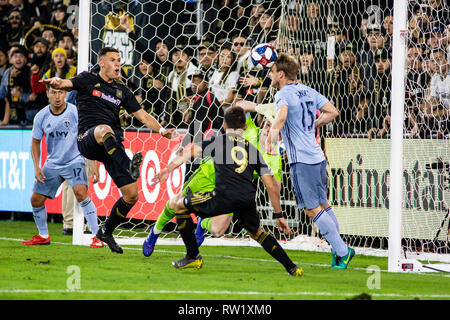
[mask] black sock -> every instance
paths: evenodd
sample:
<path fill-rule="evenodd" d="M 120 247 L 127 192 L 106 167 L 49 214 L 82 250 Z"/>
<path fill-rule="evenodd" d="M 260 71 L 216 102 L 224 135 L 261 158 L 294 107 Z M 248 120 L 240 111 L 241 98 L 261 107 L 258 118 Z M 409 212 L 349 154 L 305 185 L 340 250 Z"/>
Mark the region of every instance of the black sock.
<path fill-rule="evenodd" d="M 106 221 L 103 229 L 105 234 L 112 234 L 113 232 L 117 227 L 119 225 L 126 220 L 126 216 L 133 206 L 135 204 L 130 204 L 125 202 L 122 197 L 118 199 L 111 210 L 111 212 L 107 220 Z"/>
<path fill-rule="evenodd" d="M 265 250 L 267 252 L 274 258 L 282 264 L 288 272 L 296 266 L 288 256 L 284 250 L 273 236 L 266 232 L 263 232 L 258 238 L 257 240 Z"/>
<path fill-rule="evenodd" d="M 129 170 L 130 166 L 130 162 L 131 162 L 124 149 L 121 143 L 117 141 L 115 135 L 112 133 L 108 133 L 103 136 L 103 145 L 106 150 L 111 157 L 123 168 L 127 171 Z"/>
<path fill-rule="evenodd" d="M 187 254 L 186 255 L 188 258 L 195 259 L 199 253 L 199 252 L 194 232 L 194 225 L 191 217 L 189 213 L 182 213 L 184 214 L 175 213 L 177 225 L 179 231 L 186 247 Z"/>

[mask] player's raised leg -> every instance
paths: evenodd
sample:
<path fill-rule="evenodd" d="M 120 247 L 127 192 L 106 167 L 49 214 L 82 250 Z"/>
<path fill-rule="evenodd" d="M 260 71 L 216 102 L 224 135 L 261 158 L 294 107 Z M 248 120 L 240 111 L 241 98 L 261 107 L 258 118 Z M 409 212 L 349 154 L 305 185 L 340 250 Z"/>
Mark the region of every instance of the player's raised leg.
<path fill-rule="evenodd" d="M 120 141 L 117 140 L 113 130 L 110 126 L 106 125 L 99 125 L 95 128 L 94 133 L 95 139 L 99 145 L 103 145 L 106 151 L 121 167 L 129 172 L 133 179 L 138 179 L 140 175 L 140 165 L 142 161 L 142 155 L 138 150 L 135 154 L 131 160 L 130 160 L 123 147 Z"/>
<path fill-rule="evenodd" d="M 24 245 L 50 245 L 50 240 L 47 222 L 47 211 L 45 206 L 45 202 L 46 198 L 44 195 L 34 192 L 32 195 L 30 200 L 31 202 L 33 213 L 33 217 L 39 232 L 39 234 L 34 236 L 29 240 L 21 242 Z"/>

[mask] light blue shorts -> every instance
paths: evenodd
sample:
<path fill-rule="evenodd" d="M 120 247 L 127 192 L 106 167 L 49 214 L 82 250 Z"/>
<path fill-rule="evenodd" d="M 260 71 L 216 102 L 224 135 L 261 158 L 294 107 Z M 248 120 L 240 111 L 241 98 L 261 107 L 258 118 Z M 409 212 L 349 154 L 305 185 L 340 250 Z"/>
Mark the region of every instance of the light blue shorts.
<path fill-rule="evenodd" d="M 324 205 L 328 204 L 327 196 L 328 180 L 326 169 L 327 161 L 325 160 L 316 164 L 295 163 L 290 165 L 291 178 L 293 185 L 299 208 L 301 209 L 305 208 L 309 210 L 316 208 L 320 205 Z"/>
<path fill-rule="evenodd" d="M 35 181 L 33 188 L 33 192 L 43 195 L 51 199 L 53 199 L 60 185 L 66 180 L 72 188 L 77 185 L 86 185 L 88 188 L 88 183 L 85 164 L 84 162 L 76 162 L 67 166 L 56 169 L 47 168 L 45 164 L 42 169 L 44 173 L 45 177 L 44 183 L 39 182 Z"/>

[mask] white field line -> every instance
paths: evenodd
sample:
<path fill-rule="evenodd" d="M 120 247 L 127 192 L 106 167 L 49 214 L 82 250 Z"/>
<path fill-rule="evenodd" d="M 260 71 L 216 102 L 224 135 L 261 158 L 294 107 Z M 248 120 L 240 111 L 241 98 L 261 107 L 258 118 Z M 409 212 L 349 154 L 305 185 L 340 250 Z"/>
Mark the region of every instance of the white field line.
<path fill-rule="evenodd" d="M 207 254 L 202 254 L 203 257 L 210 257 L 219 258 L 240 260 L 249 261 L 253 261 L 273 263 L 279 263 L 274 259 L 266 259 L 246 257 L 232 256 L 227 255 Z M 306 265 L 310 266 L 319 267 L 330 268 L 330 264 L 319 264 L 302 262 L 292 261 L 301 267 Z M 162 250 L 155 249 L 154 252 L 164 253 L 169 254 L 174 254 L 185 255 L 185 251 L 181 252 L 180 251 Z M 414 273 L 417 275 L 429 276 L 450 277 L 450 275 L 437 273 Z M 21 242 L 25 240 L 23 239 L 0 237 L 0 240 L 11 241 L 16 241 Z M 130 250 L 141 251 L 141 248 L 122 246 L 123 250 Z M 348 267 L 348 269 L 352 270 L 367 271 L 371 269 L 366 268 L 352 267 Z M 56 242 L 52 241 L 51 244 L 65 245 L 72 246 L 71 243 L 60 242 Z M 379 272 L 388 272 L 388 270 L 384 270 L 380 269 Z M 94 250 L 99 250 L 97 249 L 91 249 Z"/>
<path fill-rule="evenodd" d="M 79 290 L 57 289 L 0 289 L 0 294 L 59 294 L 63 293 L 80 294 L 150 294 L 176 294 L 180 295 L 185 294 L 201 294 L 224 295 L 238 295 L 257 296 L 261 295 L 280 296 L 335 296 L 352 297 L 360 294 L 360 292 L 356 293 L 328 292 L 299 291 L 291 292 L 271 292 L 249 291 L 237 291 L 219 290 L 215 291 L 189 290 Z M 387 293 L 376 293 L 370 292 L 369 294 L 374 297 L 408 298 L 421 298 L 450 299 L 450 294 L 409 294 Z"/>

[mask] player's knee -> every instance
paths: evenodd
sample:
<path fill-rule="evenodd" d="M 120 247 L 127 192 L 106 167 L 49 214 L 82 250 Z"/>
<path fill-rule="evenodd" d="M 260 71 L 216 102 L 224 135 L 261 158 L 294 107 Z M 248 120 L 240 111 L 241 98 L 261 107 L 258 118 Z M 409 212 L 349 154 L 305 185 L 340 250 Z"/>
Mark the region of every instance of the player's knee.
<path fill-rule="evenodd" d="M 78 202 L 82 202 L 84 200 L 88 197 L 87 188 L 84 186 L 77 186 L 73 188 L 74 194 Z"/>
<path fill-rule="evenodd" d="M 99 143 L 103 143 L 103 137 L 108 133 L 115 133 L 109 125 L 99 125 L 95 128 L 94 133 L 94 135 L 97 142 Z"/>
<path fill-rule="evenodd" d="M 169 204 L 169 205 L 174 211 L 178 213 L 182 213 L 187 211 L 185 206 L 184 205 L 184 196 L 181 194 L 179 194 L 177 195 L 171 199 L 171 201 Z"/>
<path fill-rule="evenodd" d="M 31 205 L 34 208 L 38 208 L 43 206 L 46 198 L 35 193 L 33 193 L 30 199 Z"/>
<path fill-rule="evenodd" d="M 257 228 L 259 229 L 254 233 L 247 230 L 250 236 L 253 240 L 258 241 L 259 236 L 262 234 L 263 230 L 261 228 Z"/>
<path fill-rule="evenodd" d="M 137 192 L 135 193 L 130 193 L 126 195 L 124 193 L 123 198 L 126 203 L 133 204 L 133 205 L 138 201 L 138 197 L 139 197 Z"/>

